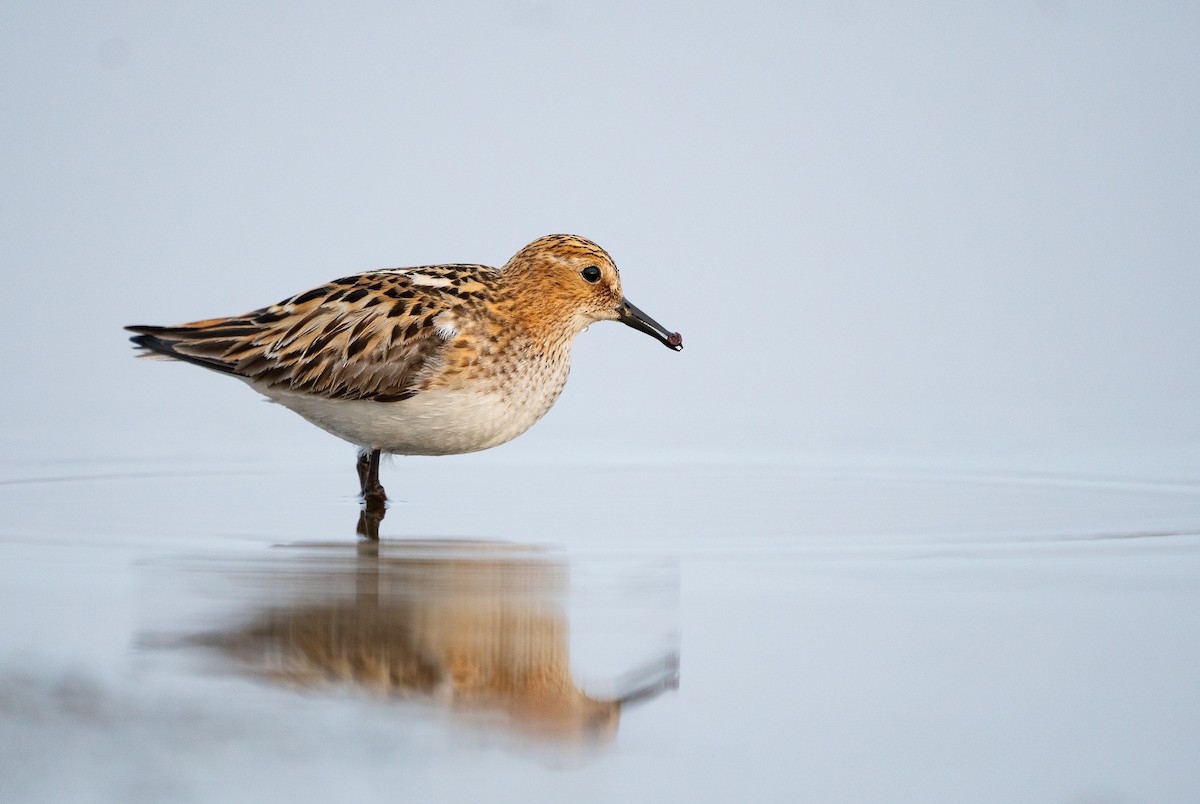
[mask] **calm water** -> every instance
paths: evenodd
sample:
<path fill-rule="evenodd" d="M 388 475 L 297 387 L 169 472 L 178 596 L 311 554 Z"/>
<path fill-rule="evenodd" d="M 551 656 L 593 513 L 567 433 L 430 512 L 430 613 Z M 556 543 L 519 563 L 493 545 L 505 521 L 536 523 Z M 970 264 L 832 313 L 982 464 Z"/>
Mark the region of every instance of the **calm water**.
<path fill-rule="evenodd" d="M 1200 487 L 1193 485 L 745 465 L 470 468 L 457 463 L 454 488 L 427 475 L 406 477 L 402 460 L 386 474 L 395 499 L 376 546 L 357 541 L 348 465 L 313 475 L 277 466 L 206 466 L 174 473 L 146 465 L 91 465 L 83 472 L 9 477 L 0 487 L 5 516 L 0 540 L 0 800 L 508 800 L 1189 801 L 1200 797 L 1200 686 Z"/>

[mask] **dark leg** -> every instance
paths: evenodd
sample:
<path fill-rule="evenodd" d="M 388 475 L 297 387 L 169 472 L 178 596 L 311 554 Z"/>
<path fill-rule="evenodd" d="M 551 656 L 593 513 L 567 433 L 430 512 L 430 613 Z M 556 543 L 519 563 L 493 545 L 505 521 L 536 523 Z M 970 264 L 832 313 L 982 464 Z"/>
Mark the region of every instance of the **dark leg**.
<path fill-rule="evenodd" d="M 359 453 L 356 465 L 357 472 L 360 483 L 360 495 L 365 497 L 370 464 L 370 450 L 365 450 Z"/>
<path fill-rule="evenodd" d="M 386 512 L 386 494 L 379 480 L 379 472 L 380 450 L 374 449 L 360 454 L 356 466 L 360 482 L 360 488 L 364 504 L 358 526 L 358 533 L 370 540 L 378 540 L 378 527 Z"/>
<path fill-rule="evenodd" d="M 356 466 L 360 482 L 360 492 L 368 506 L 386 502 L 386 493 L 379 480 L 379 465 L 381 454 L 380 450 L 374 449 L 360 454 Z"/>

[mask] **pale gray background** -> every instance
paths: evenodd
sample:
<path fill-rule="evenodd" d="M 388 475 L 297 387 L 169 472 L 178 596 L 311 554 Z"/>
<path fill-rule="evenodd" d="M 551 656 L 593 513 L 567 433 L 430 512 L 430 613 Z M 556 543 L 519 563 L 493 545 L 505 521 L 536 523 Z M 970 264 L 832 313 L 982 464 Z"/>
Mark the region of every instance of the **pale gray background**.
<path fill-rule="evenodd" d="M 1200 359 L 1200 5 L 1193 3 L 337 3 L 70 4 L 0 3 L 0 241 L 5 270 L 0 409 L 0 799 L 15 800 L 767 801 L 1180 802 L 1200 801 Z M 553 546 L 575 578 L 630 606 L 615 621 L 607 604 L 572 596 L 571 644 L 583 678 L 655 658 L 628 651 L 655 634 L 619 566 L 665 571 L 662 612 L 681 648 L 681 688 L 626 714 L 612 747 L 564 768 L 412 708 L 352 694 L 305 695 L 192 671 L 144 645 L 147 630 L 185 635 L 199 587 L 238 577 L 246 560 L 288 566 L 288 542 L 354 544 L 353 449 L 228 379 L 187 366 L 136 362 L 120 327 L 240 313 L 358 269 L 448 261 L 502 262 L 532 238 L 560 230 L 591 236 L 614 254 L 631 300 L 686 338 L 679 355 L 619 325 L 598 325 L 578 340 L 572 382 L 548 418 L 514 443 L 476 456 L 395 460 L 382 478 L 396 503 L 382 527 L 386 539 L 456 537 Z"/>
<path fill-rule="evenodd" d="M 345 448 L 286 412 L 257 405 L 242 386 L 195 370 L 131 362 L 118 327 L 240 313 L 350 271 L 441 261 L 501 262 L 542 233 L 576 231 L 604 244 L 620 264 L 629 298 L 687 339 L 679 356 L 623 328 L 599 325 L 579 341 L 568 393 L 541 426 L 491 459 L 594 454 L 902 456 L 920 462 L 1200 476 L 1200 269 L 1200 7 L 1187 3 L 785 3 L 773 4 L 553 3 L 201 4 L 7 3 L 1 12 L 0 83 L 4 255 L 9 313 L 4 317 L 5 444 L 47 458 L 143 456 L 200 442 L 220 456 L 283 449 L 322 465 Z M 171 417 L 204 435 L 183 439 Z"/>

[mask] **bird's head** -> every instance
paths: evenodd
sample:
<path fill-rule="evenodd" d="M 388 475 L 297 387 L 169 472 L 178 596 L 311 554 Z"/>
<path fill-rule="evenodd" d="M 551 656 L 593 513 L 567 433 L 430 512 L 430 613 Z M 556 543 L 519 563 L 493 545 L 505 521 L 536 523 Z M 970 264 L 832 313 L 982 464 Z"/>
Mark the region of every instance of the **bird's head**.
<path fill-rule="evenodd" d="M 532 330 L 542 329 L 539 323 L 547 327 L 566 327 L 571 338 L 596 321 L 616 320 L 653 337 L 674 350 L 682 349 L 682 338 L 678 333 L 670 332 L 625 299 L 617 267 L 606 251 L 594 243 L 580 236 L 559 234 L 542 237 L 523 248 L 502 269 L 511 279 L 514 294 Z"/>

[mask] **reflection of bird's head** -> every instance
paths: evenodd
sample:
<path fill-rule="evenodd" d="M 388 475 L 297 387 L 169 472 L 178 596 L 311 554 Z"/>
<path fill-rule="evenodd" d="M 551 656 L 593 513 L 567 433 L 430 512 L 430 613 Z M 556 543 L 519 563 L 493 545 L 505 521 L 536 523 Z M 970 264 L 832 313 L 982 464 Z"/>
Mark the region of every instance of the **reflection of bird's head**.
<path fill-rule="evenodd" d="M 523 735 L 544 741 L 577 746 L 601 746 L 610 743 L 616 735 L 621 715 L 621 702 L 617 700 L 601 700 L 590 698 L 576 688 L 572 689 L 552 698 L 543 696 L 514 698 L 507 701 L 506 709 L 511 725 Z"/>
<path fill-rule="evenodd" d="M 572 684 L 553 695 L 514 696 L 508 707 L 509 715 L 522 729 L 563 743 L 603 745 L 611 742 L 617 731 L 622 712 L 628 706 L 651 700 L 667 690 L 676 689 L 679 682 L 677 654 L 670 654 L 662 659 L 625 675 L 617 684 L 624 692 L 613 698 L 591 698 Z"/>

